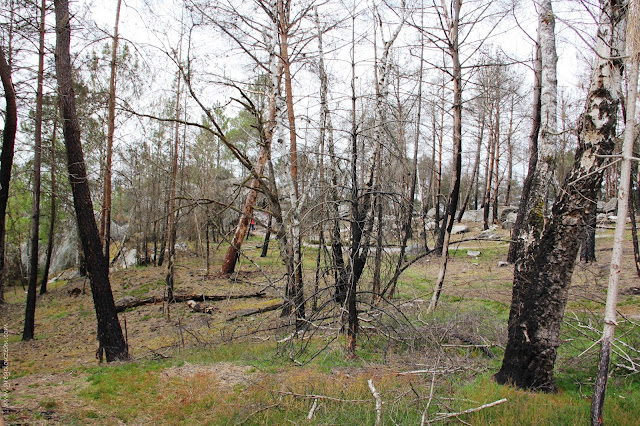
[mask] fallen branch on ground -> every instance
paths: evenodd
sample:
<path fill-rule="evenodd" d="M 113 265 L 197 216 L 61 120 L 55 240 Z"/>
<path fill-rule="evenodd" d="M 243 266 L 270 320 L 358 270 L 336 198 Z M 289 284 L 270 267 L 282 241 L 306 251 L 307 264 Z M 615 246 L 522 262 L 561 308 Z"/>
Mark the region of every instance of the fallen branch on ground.
<path fill-rule="evenodd" d="M 448 418 L 457 417 L 461 415 L 473 413 L 481 410 L 507 402 L 507 398 L 505 398 L 474 408 L 468 409 L 460 412 L 452 413 L 437 413 L 435 418 L 427 421 L 426 424 L 438 422 Z"/>
<path fill-rule="evenodd" d="M 255 298 L 261 298 L 265 296 L 265 292 L 256 292 L 258 293 L 246 294 L 214 295 L 192 294 L 175 294 L 170 302 L 171 303 L 177 303 L 184 302 L 188 300 L 199 301 L 219 301 L 232 299 Z M 164 301 L 168 301 L 168 295 L 163 296 L 152 296 L 144 298 L 137 298 L 130 296 L 123 297 L 116 302 L 116 312 L 122 312 L 127 309 L 145 305 L 159 303 Z"/>
<path fill-rule="evenodd" d="M 376 420 L 375 425 L 377 426 L 381 424 L 382 404 L 382 399 L 380 394 L 376 389 L 374 386 L 372 379 L 368 379 L 368 385 L 375 400 L 376 404 Z"/>
<path fill-rule="evenodd" d="M 253 315 L 268 312 L 279 309 L 283 306 L 283 303 L 276 303 L 278 304 L 270 305 L 265 307 L 246 310 L 240 312 L 226 319 L 227 322 L 233 321 L 236 319 Z"/>

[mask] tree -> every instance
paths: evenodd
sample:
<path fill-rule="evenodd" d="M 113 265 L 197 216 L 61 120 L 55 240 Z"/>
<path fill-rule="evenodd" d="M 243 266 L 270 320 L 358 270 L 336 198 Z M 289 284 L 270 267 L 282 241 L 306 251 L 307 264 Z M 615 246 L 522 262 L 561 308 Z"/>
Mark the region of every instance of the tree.
<path fill-rule="evenodd" d="M 105 256 L 109 261 L 110 255 L 110 238 L 111 218 L 112 196 L 112 167 L 113 145 L 115 126 L 116 79 L 119 35 L 118 32 L 121 4 L 121 0 L 117 0 L 116 13 L 116 20 L 112 40 L 110 69 L 109 92 L 108 100 L 107 139 L 105 165 L 103 187 L 103 197 L 101 213 L 100 236 L 103 242 Z"/>
<path fill-rule="evenodd" d="M 626 119 L 622 151 L 616 225 L 610 268 L 603 332 L 601 339 L 600 356 L 593 397 L 591 403 L 591 425 L 603 425 L 602 414 L 608 375 L 617 317 L 617 304 L 618 286 L 620 278 L 627 214 L 629 207 L 630 192 L 632 191 L 631 180 L 631 164 L 635 138 L 636 108 L 638 89 L 639 62 L 638 39 L 640 30 L 638 20 L 639 6 L 637 0 L 631 0 L 627 9 L 627 32 L 626 37 L 627 57 L 625 67 L 628 73 L 628 92 L 626 98 Z"/>
<path fill-rule="evenodd" d="M 101 360 L 104 352 L 107 362 L 128 358 L 128 350 L 117 315 L 108 275 L 108 265 L 101 246 L 98 230 L 93 212 L 93 208 L 82 147 L 79 122 L 77 114 L 70 53 L 71 26 L 68 0 L 55 0 L 56 28 L 56 74 L 58 85 L 60 108 L 63 120 L 63 129 L 67 158 L 67 166 L 80 238 L 87 263 L 92 294 L 97 317 L 98 353 Z"/>
<path fill-rule="evenodd" d="M 454 83 L 453 96 L 453 171 L 444 228 L 444 236 L 441 230 L 438 244 L 442 249 L 440 269 L 433 293 L 427 312 L 433 312 L 437 305 L 444 281 L 448 259 L 448 250 L 451 234 L 455 219 L 455 215 L 459 198 L 462 156 L 462 70 L 460 61 L 459 26 L 462 0 L 453 0 L 450 15 L 447 8 L 443 7 L 443 28 L 448 49 L 452 62 L 451 76 Z M 436 209 L 440 208 L 436 204 Z"/>
<path fill-rule="evenodd" d="M 42 145 L 43 90 L 44 73 L 46 0 L 42 0 L 39 10 L 40 17 L 39 28 L 38 72 L 37 79 L 35 122 L 34 151 L 32 193 L 32 207 L 29 264 L 29 279 L 25 318 L 22 341 L 32 340 L 34 336 L 37 279 L 38 273 L 38 258 L 39 236 L 41 181 Z"/>
<path fill-rule="evenodd" d="M 624 3 L 618 0 L 602 0 L 598 31 L 597 59 L 592 76 L 584 110 L 579 123 L 578 144 L 573 167 L 566 179 L 562 191 L 553 206 L 549 220 L 541 231 L 541 238 L 532 242 L 525 251 L 524 258 L 515 271 L 513 292 L 508 327 L 508 340 L 501 369 L 495 377 L 499 384 L 510 383 L 522 388 L 552 392 L 556 390 L 553 375 L 554 366 L 560 341 L 559 334 L 568 294 L 568 290 L 581 238 L 584 234 L 588 216 L 596 206 L 595 197 L 601 185 L 603 172 L 602 164 L 613 151 L 617 118 L 619 83 L 622 61 L 618 48 L 624 15 Z"/>
<path fill-rule="evenodd" d="M 4 304 L 5 270 L 5 259 L 6 209 L 9 196 L 9 187 L 11 176 L 17 127 L 17 115 L 16 94 L 13 86 L 11 69 L 5 55 L 4 49 L 0 47 L 0 76 L 5 94 L 6 106 L 6 111 L 4 123 L 2 150 L 0 154 L 0 304 Z"/>

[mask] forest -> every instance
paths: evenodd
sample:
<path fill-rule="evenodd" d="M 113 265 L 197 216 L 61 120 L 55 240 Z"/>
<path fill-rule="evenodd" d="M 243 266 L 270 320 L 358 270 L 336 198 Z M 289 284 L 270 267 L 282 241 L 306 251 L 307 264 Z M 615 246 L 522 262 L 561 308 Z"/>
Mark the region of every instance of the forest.
<path fill-rule="evenodd" d="M 640 209 L 640 187 L 637 101 L 640 60 L 640 0 L 374 0 L 368 1 L 318 0 L 0 0 L 0 54 L 2 146 L 0 156 L 0 324 L 3 340 L 0 424 L 435 424 L 637 424 L 640 408 L 640 251 L 636 219 Z"/>

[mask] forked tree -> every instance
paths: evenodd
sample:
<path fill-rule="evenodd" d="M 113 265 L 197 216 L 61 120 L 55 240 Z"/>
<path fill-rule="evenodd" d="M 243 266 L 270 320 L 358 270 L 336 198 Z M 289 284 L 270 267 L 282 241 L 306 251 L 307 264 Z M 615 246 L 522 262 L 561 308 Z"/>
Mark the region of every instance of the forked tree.
<path fill-rule="evenodd" d="M 574 164 L 564 183 L 562 191 L 553 206 L 550 217 L 544 227 L 539 240 L 535 241 L 526 249 L 522 260 L 514 275 L 514 285 L 508 327 L 508 340 L 501 369 L 495 376 L 498 383 L 504 384 L 509 383 L 522 388 L 552 392 L 556 390 L 553 374 L 560 339 L 559 335 L 573 269 L 590 212 L 597 207 L 595 198 L 600 188 L 604 169 L 603 164 L 613 152 L 619 100 L 618 96 L 622 65 L 621 55 L 617 48 L 621 39 L 619 31 L 623 31 L 624 2 L 619 0 L 602 0 L 598 30 L 597 58 L 592 75 L 584 111 L 580 119 L 578 133 L 578 143 Z"/>

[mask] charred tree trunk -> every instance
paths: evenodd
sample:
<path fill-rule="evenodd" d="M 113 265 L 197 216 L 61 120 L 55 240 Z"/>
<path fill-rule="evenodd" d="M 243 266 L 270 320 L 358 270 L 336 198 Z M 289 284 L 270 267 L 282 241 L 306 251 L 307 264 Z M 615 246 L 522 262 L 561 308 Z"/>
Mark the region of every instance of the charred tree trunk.
<path fill-rule="evenodd" d="M 513 226 L 507 259 L 508 263 L 515 263 L 522 254 L 523 242 L 519 239 L 527 211 L 528 202 L 537 166 L 538 158 L 538 140 L 540 127 L 541 113 L 542 56 L 539 42 L 536 49 L 536 57 L 534 61 L 534 78 L 533 103 L 532 107 L 533 111 L 532 129 L 529 138 L 529 159 L 527 175 L 523 183 L 523 187 L 516 220 Z"/>
<path fill-rule="evenodd" d="M 46 251 L 46 257 L 43 269 L 43 274 L 40 289 L 40 295 L 47 293 L 47 286 L 49 271 L 51 263 L 53 247 L 53 242 L 55 235 L 56 209 L 57 198 L 56 195 L 57 188 L 56 183 L 56 161 L 55 157 L 58 119 L 57 108 L 54 120 L 54 124 L 51 143 L 50 159 L 51 181 L 50 214 L 50 220 L 48 232 L 48 241 Z"/>
<path fill-rule="evenodd" d="M 30 240 L 29 266 L 28 271 L 29 277 L 25 319 L 22 340 L 25 341 L 34 339 L 35 316 L 38 269 L 38 263 L 40 216 L 41 179 L 42 147 L 42 126 L 43 104 L 44 60 L 45 17 L 46 5 L 44 0 L 42 0 L 39 10 L 40 17 L 39 32 L 38 70 L 36 96 L 35 123 L 34 150 L 32 192 L 32 206 Z"/>
<path fill-rule="evenodd" d="M 9 187 L 13 162 L 14 150 L 17 127 L 17 115 L 16 96 L 12 80 L 11 69 L 6 59 L 4 50 L 0 47 L 0 76 L 4 90 L 6 105 L 6 111 L 4 123 L 3 136 L 2 151 L 0 155 L 0 304 L 4 304 L 5 272 L 5 254 L 6 210 L 9 193 Z"/>
<path fill-rule="evenodd" d="M 75 95 L 73 87 L 71 60 L 69 49 L 71 28 L 68 0 L 55 0 L 56 26 L 56 69 L 60 107 L 64 124 L 63 129 L 67 155 L 67 164 L 73 197 L 79 232 L 90 275 L 90 282 L 97 319 L 97 330 L 99 345 L 98 354 L 105 353 L 107 362 L 128 358 L 128 351 L 117 315 L 109 281 L 107 260 L 104 256 L 94 215 L 82 148 L 79 122 L 76 110 Z"/>
<path fill-rule="evenodd" d="M 580 253 L 580 260 L 585 263 L 595 262 L 596 260 L 595 240 L 596 228 L 596 216 L 597 214 L 596 209 L 592 209 L 587 220 L 587 225 L 585 230 L 585 234 L 582 240 L 581 248 Z"/>
<path fill-rule="evenodd" d="M 516 265 L 512 300 L 508 328 L 508 341 L 501 369 L 495 377 L 499 384 L 510 383 L 521 388 L 552 392 L 556 390 L 553 373 L 559 343 L 559 334 L 570 282 L 578 251 L 590 211 L 595 208 L 595 197 L 602 181 L 604 156 L 612 155 L 617 118 L 619 82 L 622 62 L 618 53 L 612 52 L 614 29 L 622 18 L 622 4 L 615 0 L 604 2 L 599 25 L 598 59 L 592 77 L 584 112 L 579 123 L 578 143 L 574 165 L 563 186 L 564 190 L 554 204 L 550 218 L 539 240 L 534 240 L 525 251 L 525 257 Z M 552 22 L 554 16 L 546 13 L 546 22 Z M 543 156 L 543 163 L 548 160 Z"/>
<path fill-rule="evenodd" d="M 448 35 L 449 53 L 452 60 L 452 76 L 454 85 L 453 92 L 453 157 L 454 171 L 451 182 L 451 189 L 447 206 L 447 213 L 445 219 L 446 227 L 442 245 L 441 263 L 438 277 L 427 312 L 431 314 L 436 308 L 445 278 L 448 259 L 448 251 L 451 234 L 455 219 L 455 215 L 459 199 L 462 158 L 462 70 L 459 58 L 459 31 L 460 11 L 462 4 L 462 0 L 455 0 L 452 5 L 452 14 L 450 18 L 445 9 L 446 22 L 448 26 Z"/>

